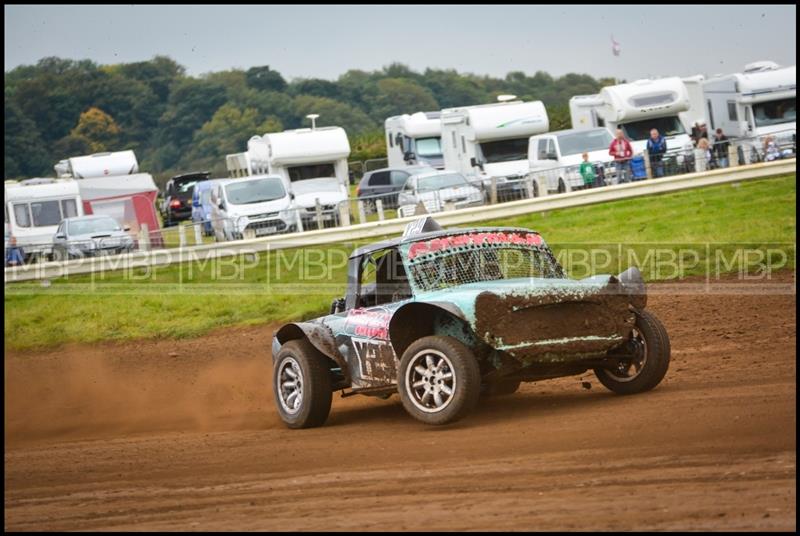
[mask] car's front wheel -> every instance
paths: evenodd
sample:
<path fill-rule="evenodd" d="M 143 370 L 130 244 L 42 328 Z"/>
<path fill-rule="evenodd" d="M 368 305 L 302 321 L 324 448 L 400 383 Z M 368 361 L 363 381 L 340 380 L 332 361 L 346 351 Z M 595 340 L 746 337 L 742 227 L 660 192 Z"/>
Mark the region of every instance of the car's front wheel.
<path fill-rule="evenodd" d="M 273 391 L 279 415 L 289 428 L 307 428 L 321 426 L 326 420 L 329 414 L 332 400 L 332 392 L 330 371 L 327 360 L 310 342 L 304 339 L 290 341 L 283 345 L 274 360 L 273 381 Z"/>
<path fill-rule="evenodd" d="M 439 425 L 457 421 L 465 416 L 476 407 L 480 393 L 480 370 L 473 352 L 461 342 L 449 336 L 426 336 L 412 343 L 403 354 L 398 371 L 398 390 L 403 405 L 407 412 L 415 418 L 427 424 Z"/>
<path fill-rule="evenodd" d="M 615 365 L 607 368 L 595 368 L 595 373 L 599 381 L 608 389 L 618 394 L 635 394 L 650 390 L 657 386 L 665 376 L 669 365 L 671 348 L 668 335 L 663 325 L 655 316 L 647 311 L 643 310 L 636 313 L 636 323 L 631 334 L 631 338 L 626 344 L 626 351 L 628 355 L 623 358 L 619 358 Z"/>

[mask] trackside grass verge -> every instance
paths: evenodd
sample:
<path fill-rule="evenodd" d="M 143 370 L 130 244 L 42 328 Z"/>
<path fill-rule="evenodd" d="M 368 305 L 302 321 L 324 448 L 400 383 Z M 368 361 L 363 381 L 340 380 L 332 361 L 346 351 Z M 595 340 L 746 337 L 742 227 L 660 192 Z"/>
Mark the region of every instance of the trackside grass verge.
<path fill-rule="evenodd" d="M 346 285 L 346 260 L 356 243 L 309 249 L 282 250 L 251 258 L 230 259 L 215 263 L 188 263 L 155 269 L 77 276 L 53 281 L 45 288 L 39 282 L 10 284 L 5 286 L 5 348 L 17 350 L 51 347 L 66 343 L 165 337 L 176 338 L 196 336 L 220 326 L 264 323 L 315 317 L 328 310 L 331 300 L 342 295 Z M 796 233 L 796 175 L 786 176 L 540 213 L 510 219 L 481 222 L 480 226 L 520 226 L 539 231 L 574 278 L 600 273 L 617 273 L 631 265 L 639 266 L 648 281 L 680 279 L 687 276 L 752 271 L 767 263 L 773 269 L 794 269 Z"/>

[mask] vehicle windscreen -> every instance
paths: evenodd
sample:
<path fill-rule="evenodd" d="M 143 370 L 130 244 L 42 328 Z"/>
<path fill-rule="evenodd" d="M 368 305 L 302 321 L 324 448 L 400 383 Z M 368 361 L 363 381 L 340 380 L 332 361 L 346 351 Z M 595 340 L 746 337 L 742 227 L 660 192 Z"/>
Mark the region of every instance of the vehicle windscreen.
<path fill-rule="evenodd" d="M 68 234 L 71 236 L 99 233 L 108 233 L 122 230 L 117 221 L 110 217 L 105 218 L 97 218 L 82 220 L 70 221 L 68 224 Z"/>
<path fill-rule="evenodd" d="M 423 176 L 417 177 L 417 190 L 421 192 L 439 190 L 446 188 L 451 188 L 468 186 L 468 183 L 462 175 L 458 174 L 440 174 L 442 175 Z"/>
<path fill-rule="evenodd" d="M 527 160 L 529 138 L 525 137 L 480 143 L 479 146 L 486 163 L 495 163 L 522 160 Z"/>
<path fill-rule="evenodd" d="M 681 122 L 677 116 L 669 116 L 668 117 L 652 118 L 623 124 L 619 126 L 623 131 L 628 139 L 635 141 L 647 140 L 650 136 L 650 132 L 653 128 L 657 129 L 660 134 L 666 137 L 687 134 Z"/>
<path fill-rule="evenodd" d="M 760 103 L 753 105 L 753 110 L 755 122 L 757 127 L 768 126 L 796 121 L 796 98 L 787 98 L 778 100 Z"/>
<path fill-rule="evenodd" d="M 589 152 L 603 150 L 607 150 L 612 141 L 612 135 L 605 129 L 600 129 L 557 135 L 562 156 L 569 156 Z"/>
<path fill-rule="evenodd" d="M 447 236 L 426 241 L 414 242 L 404 246 L 410 277 L 416 290 L 426 292 L 466 284 L 522 278 L 565 278 L 563 270 L 538 234 L 529 233 L 477 232 L 468 234 Z"/>
<path fill-rule="evenodd" d="M 333 163 L 325 163 L 321 164 L 317 164 L 288 167 L 288 174 L 291 182 L 317 178 L 328 178 L 335 177 L 335 169 Z"/>
<path fill-rule="evenodd" d="M 441 141 L 441 137 L 431 137 L 429 138 L 420 138 L 416 139 L 416 155 L 419 157 L 438 157 L 442 156 Z"/>
<path fill-rule="evenodd" d="M 278 178 L 269 178 L 238 182 L 234 182 L 225 186 L 228 202 L 235 205 L 251 204 L 270 201 L 282 198 L 286 195 L 282 181 Z"/>

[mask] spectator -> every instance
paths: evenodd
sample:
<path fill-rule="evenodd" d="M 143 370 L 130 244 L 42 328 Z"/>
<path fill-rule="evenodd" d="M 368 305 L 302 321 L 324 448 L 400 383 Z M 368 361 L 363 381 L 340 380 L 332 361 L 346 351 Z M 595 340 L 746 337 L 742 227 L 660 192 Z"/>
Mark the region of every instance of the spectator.
<path fill-rule="evenodd" d="M 18 266 L 24 264 L 24 253 L 22 249 L 17 246 L 17 237 L 11 236 L 8 241 L 8 245 L 5 256 L 5 266 Z"/>
<path fill-rule="evenodd" d="M 724 134 L 721 128 L 717 128 L 714 138 L 714 150 L 719 167 L 723 168 L 727 168 L 729 163 L 728 159 L 730 142 L 728 141 L 728 137 Z"/>
<path fill-rule="evenodd" d="M 781 153 L 776 144 L 774 136 L 765 136 L 764 143 L 764 157 L 766 161 L 771 161 L 782 157 Z"/>
<path fill-rule="evenodd" d="M 692 127 L 690 136 L 693 146 L 695 146 L 696 147 L 700 132 L 700 122 L 696 121 Z"/>
<path fill-rule="evenodd" d="M 707 138 L 699 138 L 697 148 L 700 153 L 701 162 L 698 171 L 704 171 L 709 169 L 713 169 L 716 167 L 716 163 L 714 159 L 713 154 L 710 148 L 710 144 Z"/>
<path fill-rule="evenodd" d="M 665 138 L 661 136 L 657 129 L 653 128 L 650 132 L 650 137 L 647 141 L 647 149 L 650 160 L 651 167 L 653 170 L 655 177 L 664 177 L 664 170 L 663 157 L 667 150 L 667 143 Z"/>
<path fill-rule="evenodd" d="M 583 161 L 580 165 L 579 172 L 583 179 L 585 189 L 591 188 L 594 184 L 597 178 L 594 169 L 594 165 L 589 162 L 589 156 L 587 152 L 583 152 L 582 155 Z"/>
<path fill-rule="evenodd" d="M 625 137 L 624 133 L 621 129 L 617 129 L 615 138 L 609 146 L 609 154 L 614 157 L 615 165 L 617 173 L 618 182 L 621 183 L 629 182 L 630 168 L 630 160 L 633 154 L 631 145 Z"/>

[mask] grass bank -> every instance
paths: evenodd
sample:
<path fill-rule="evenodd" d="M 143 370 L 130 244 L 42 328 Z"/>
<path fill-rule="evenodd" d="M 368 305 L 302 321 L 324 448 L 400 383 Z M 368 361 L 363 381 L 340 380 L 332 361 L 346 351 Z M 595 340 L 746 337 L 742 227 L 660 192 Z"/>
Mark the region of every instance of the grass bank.
<path fill-rule="evenodd" d="M 5 349 L 48 348 L 69 342 L 90 342 L 159 337 L 186 337 L 198 335 L 216 327 L 309 318 L 326 312 L 332 299 L 343 294 L 346 283 L 346 258 L 357 242 L 306 250 L 285 250 L 253 258 L 232 259 L 213 263 L 188 263 L 145 271 L 119 272 L 57 280 L 47 288 L 36 282 L 5 286 Z M 484 222 L 479 225 L 519 226 L 539 230 L 574 278 L 596 273 L 617 273 L 633 264 L 641 267 L 650 281 L 714 272 L 734 271 L 750 265 L 767 262 L 793 269 L 796 234 L 796 178 L 795 175 L 719 186 Z M 737 252 L 744 247 L 757 253 L 737 260 Z"/>

